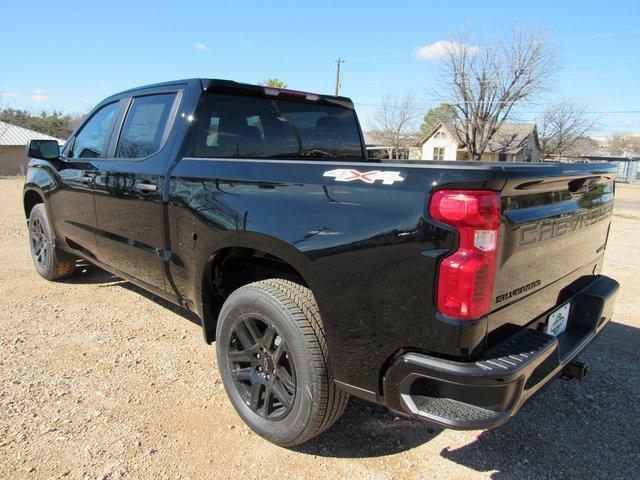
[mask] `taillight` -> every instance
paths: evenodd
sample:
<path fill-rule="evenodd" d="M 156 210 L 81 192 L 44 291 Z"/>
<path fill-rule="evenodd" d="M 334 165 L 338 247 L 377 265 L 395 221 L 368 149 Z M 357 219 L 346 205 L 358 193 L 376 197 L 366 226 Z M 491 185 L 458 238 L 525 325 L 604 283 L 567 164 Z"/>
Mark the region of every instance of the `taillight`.
<path fill-rule="evenodd" d="M 499 192 L 475 190 L 440 190 L 431 195 L 430 214 L 433 219 L 454 227 L 458 231 L 460 240 L 458 250 L 442 260 L 439 270 L 437 293 L 437 306 L 441 313 L 447 316 L 464 320 L 476 319 L 488 313 L 490 309 L 496 266 L 496 257 L 500 219 L 500 199 Z"/>

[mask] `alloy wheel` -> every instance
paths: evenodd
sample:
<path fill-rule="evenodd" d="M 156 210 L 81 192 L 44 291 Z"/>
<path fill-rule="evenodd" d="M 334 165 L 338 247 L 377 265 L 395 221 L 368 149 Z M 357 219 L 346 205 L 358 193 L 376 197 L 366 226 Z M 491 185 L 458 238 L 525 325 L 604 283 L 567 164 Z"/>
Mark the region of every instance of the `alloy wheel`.
<path fill-rule="evenodd" d="M 31 219 L 30 228 L 30 237 L 32 249 L 32 254 L 35 261 L 39 266 L 44 268 L 48 263 L 50 252 L 50 246 L 46 236 L 42 222 L 39 218 Z"/>
<path fill-rule="evenodd" d="M 292 356 L 284 339 L 272 324 L 254 314 L 247 314 L 240 317 L 231 335 L 227 358 L 235 388 L 250 409 L 264 419 L 272 421 L 280 420 L 288 414 L 295 400 L 296 388 L 295 368 Z"/>

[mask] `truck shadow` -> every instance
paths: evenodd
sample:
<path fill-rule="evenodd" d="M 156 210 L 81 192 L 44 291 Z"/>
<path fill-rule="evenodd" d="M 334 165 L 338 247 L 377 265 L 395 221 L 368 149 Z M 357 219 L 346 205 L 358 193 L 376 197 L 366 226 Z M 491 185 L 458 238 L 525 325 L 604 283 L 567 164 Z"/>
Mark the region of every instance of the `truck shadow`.
<path fill-rule="evenodd" d="M 335 425 L 322 435 L 293 450 L 303 453 L 333 457 L 373 457 L 395 454 L 418 446 L 428 442 L 440 433 L 442 429 L 395 415 L 386 408 L 357 398 L 351 398 L 345 413 Z M 195 324 L 201 325 L 198 317 L 162 298 L 152 294 L 96 266 L 80 262 L 75 275 L 60 282 L 71 284 L 92 284 L 100 288 L 115 287 L 122 287 L 134 292 L 166 308 Z"/>
<path fill-rule="evenodd" d="M 640 471 L 640 408 L 637 403 L 640 396 L 640 355 L 637 347 L 640 343 L 640 329 L 612 322 L 581 356 L 581 360 L 588 362 L 591 372 L 583 382 L 557 380 L 526 404 L 514 418 L 501 428 L 482 432 L 474 442 L 456 449 L 444 449 L 439 453 L 445 458 L 480 472 L 493 472 L 491 476 L 496 479 L 526 478 L 637 478 Z"/>
<path fill-rule="evenodd" d="M 590 375 L 582 382 L 557 380 L 528 402 L 513 419 L 499 429 L 482 431 L 473 442 L 460 448 L 428 451 L 430 441 L 445 430 L 396 416 L 384 408 L 353 398 L 340 422 L 322 435 L 294 450 L 304 453 L 322 456 L 351 458 L 385 456 L 422 446 L 425 455 L 440 455 L 444 458 L 477 471 L 489 473 L 496 479 L 524 478 L 609 477 L 637 478 L 640 455 L 640 408 L 637 403 L 640 393 L 640 355 L 635 347 L 640 344 L 640 329 L 612 322 L 580 358 L 589 363 Z"/>
<path fill-rule="evenodd" d="M 297 452 L 328 457 L 355 458 L 377 457 L 395 454 L 414 448 L 430 441 L 444 430 L 439 427 L 435 427 L 400 416 L 395 415 L 385 407 L 352 397 L 344 414 L 336 424 L 323 434 L 300 446 L 292 448 Z"/>
<path fill-rule="evenodd" d="M 640 464 L 640 357 L 640 329 L 617 323 L 612 321 L 579 359 L 588 362 L 590 373 L 583 382 L 556 380 L 527 403 L 512 420 L 498 429 L 483 431 L 470 443 L 458 448 L 446 448 L 438 452 L 428 444 L 440 434 L 448 434 L 444 429 L 395 415 L 386 408 L 352 397 L 345 413 L 337 423 L 322 435 L 292 450 L 303 454 L 342 458 L 363 458 L 393 455 L 419 447 L 423 455 L 435 455 L 498 479 L 578 477 L 594 477 L 637 478 Z M 200 320 L 191 313 L 95 266 L 81 266 L 77 275 L 63 282 L 78 284 L 95 284 L 101 287 L 120 286 L 145 297 L 198 325 Z"/>
<path fill-rule="evenodd" d="M 61 283 L 74 284 L 81 284 L 96 285 L 101 288 L 117 286 L 127 289 L 140 295 L 152 301 L 199 326 L 201 320 L 193 313 L 137 286 L 94 265 L 82 262 L 78 262 L 76 273 L 71 277 L 60 281 Z"/>

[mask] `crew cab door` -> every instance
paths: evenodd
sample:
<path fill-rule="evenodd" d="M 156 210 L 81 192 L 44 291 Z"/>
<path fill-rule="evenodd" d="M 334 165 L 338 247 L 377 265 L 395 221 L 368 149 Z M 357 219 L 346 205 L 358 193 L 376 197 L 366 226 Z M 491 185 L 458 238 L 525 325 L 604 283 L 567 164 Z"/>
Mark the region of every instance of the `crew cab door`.
<path fill-rule="evenodd" d="M 97 174 L 97 164 L 106 155 L 115 122 L 121 105 L 119 101 L 114 101 L 98 107 L 66 145 L 62 153 L 60 166 L 58 170 L 60 184 L 53 191 L 50 202 L 54 229 L 58 238 L 62 238 L 68 246 L 90 256 L 94 256 L 96 244 L 95 230 L 97 225 L 95 208 L 93 199 L 94 181 Z"/>
<path fill-rule="evenodd" d="M 167 139 L 180 97 L 180 90 L 145 90 L 124 100 L 124 114 L 116 127 L 116 133 L 112 141 L 113 157 L 97 163 L 97 175 L 95 181 L 95 199 L 97 222 L 97 239 L 96 256 L 98 260 L 155 288 L 165 289 L 163 269 L 164 237 L 162 210 L 162 180 L 170 155 L 171 148 Z"/>

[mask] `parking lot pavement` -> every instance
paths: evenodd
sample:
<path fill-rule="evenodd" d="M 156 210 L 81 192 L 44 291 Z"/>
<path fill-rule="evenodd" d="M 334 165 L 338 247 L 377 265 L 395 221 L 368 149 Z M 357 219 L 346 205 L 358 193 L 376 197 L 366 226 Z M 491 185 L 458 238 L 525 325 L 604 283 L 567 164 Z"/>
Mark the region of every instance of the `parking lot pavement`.
<path fill-rule="evenodd" d="M 614 215 L 604 271 L 622 283 L 613 321 L 580 359 L 589 363 L 590 374 L 582 383 L 557 380 L 524 406 L 515 418 L 499 429 L 488 431 L 448 431 L 395 416 L 383 408 L 353 398 L 343 418 L 325 434 L 296 449 L 279 448 L 250 433 L 228 403 L 215 368 L 215 349 L 205 344 L 195 319 L 109 274 L 91 267 L 65 282 L 49 283 L 36 276 L 29 257 L 25 220 L 20 206 L 21 180 L 0 180 L 0 373 L 0 479 L 87 478 L 184 478 L 369 478 L 373 479 L 402 478 L 638 478 L 640 474 L 640 314 L 640 264 L 637 251 L 640 216 Z M 637 210 L 640 189 L 618 188 L 618 205 L 627 201 Z"/>

